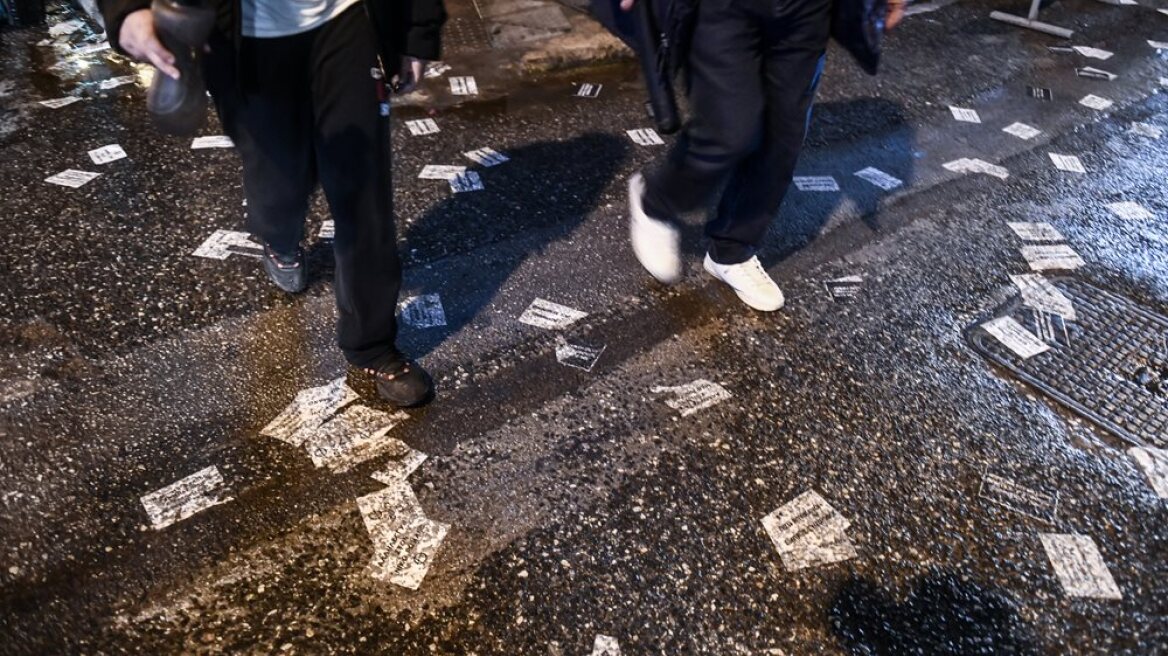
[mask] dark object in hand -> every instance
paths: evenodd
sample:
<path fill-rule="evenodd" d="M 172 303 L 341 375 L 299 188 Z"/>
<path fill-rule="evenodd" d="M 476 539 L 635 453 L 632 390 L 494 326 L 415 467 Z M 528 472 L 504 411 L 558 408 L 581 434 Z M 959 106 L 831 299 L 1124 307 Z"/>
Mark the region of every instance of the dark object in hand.
<path fill-rule="evenodd" d="M 831 35 L 843 48 L 849 52 L 864 71 L 871 75 L 876 75 L 881 55 L 882 41 L 888 4 L 888 0 L 834 0 L 832 10 Z"/>
<path fill-rule="evenodd" d="M 147 94 L 147 108 L 156 126 L 163 132 L 178 136 L 188 136 L 197 132 L 205 121 L 207 110 L 207 93 L 202 71 L 201 57 L 215 20 L 214 9 L 200 0 L 153 0 L 151 8 L 156 32 L 160 42 L 175 56 L 175 67 L 180 71 L 180 78 L 176 80 L 157 70 Z"/>

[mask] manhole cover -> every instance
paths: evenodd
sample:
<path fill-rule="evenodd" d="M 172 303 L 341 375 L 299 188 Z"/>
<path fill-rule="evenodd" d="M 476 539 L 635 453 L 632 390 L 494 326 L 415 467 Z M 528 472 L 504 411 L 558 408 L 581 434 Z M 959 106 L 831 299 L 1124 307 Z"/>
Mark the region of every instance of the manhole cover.
<path fill-rule="evenodd" d="M 992 318 L 1009 316 L 1051 345 L 1051 349 L 1023 360 L 982 328 L 984 320 L 966 330 L 966 339 L 982 355 L 1010 371 L 1017 377 L 1124 440 L 1139 445 L 1168 446 L 1168 318 L 1124 297 L 1077 280 L 1053 278 L 1049 280 L 1073 302 L 1076 320 L 1065 324 L 1056 318 L 1028 308 L 1018 296 L 996 309 Z"/>

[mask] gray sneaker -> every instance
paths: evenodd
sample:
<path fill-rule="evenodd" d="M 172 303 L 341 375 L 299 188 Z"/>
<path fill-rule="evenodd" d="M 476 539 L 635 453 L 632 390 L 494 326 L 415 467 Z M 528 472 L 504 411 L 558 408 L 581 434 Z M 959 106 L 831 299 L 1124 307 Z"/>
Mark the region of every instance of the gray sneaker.
<path fill-rule="evenodd" d="M 304 291 L 307 286 L 307 269 L 305 255 L 302 249 L 297 248 L 295 253 L 290 255 L 279 254 L 265 243 L 263 261 L 264 269 L 268 276 L 278 288 L 287 293 L 294 294 Z"/>

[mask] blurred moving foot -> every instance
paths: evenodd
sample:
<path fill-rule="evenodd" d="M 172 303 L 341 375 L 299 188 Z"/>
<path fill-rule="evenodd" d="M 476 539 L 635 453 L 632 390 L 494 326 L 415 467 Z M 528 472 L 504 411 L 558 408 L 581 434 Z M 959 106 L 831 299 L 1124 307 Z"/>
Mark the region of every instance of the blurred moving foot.
<path fill-rule="evenodd" d="M 661 283 L 670 284 L 677 282 L 681 278 L 682 268 L 680 253 L 680 235 L 678 230 L 668 222 L 652 218 L 643 210 L 643 199 L 645 188 L 645 182 L 641 173 L 636 173 L 629 180 L 630 238 L 635 255 L 644 268 Z"/>
<path fill-rule="evenodd" d="M 776 311 L 784 305 L 784 297 L 779 287 L 765 270 L 756 256 L 740 264 L 725 265 L 716 263 L 707 253 L 704 263 L 705 270 L 713 276 L 729 285 L 743 302 L 757 310 L 767 312 Z"/>
<path fill-rule="evenodd" d="M 299 247 L 291 256 L 278 253 L 265 242 L 263 261 L 265 272 L 278 288 L 287 293 L 295 294 L 304 291 L 307 286 L 307 269 L 304 252 Z"/>

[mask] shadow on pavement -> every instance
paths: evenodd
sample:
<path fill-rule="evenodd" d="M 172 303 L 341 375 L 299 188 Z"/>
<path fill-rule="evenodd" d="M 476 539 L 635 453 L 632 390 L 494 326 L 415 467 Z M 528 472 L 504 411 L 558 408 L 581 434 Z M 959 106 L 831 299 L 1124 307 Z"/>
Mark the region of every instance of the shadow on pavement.
<path fill-rule="evenodd" d="M 955 573 L 931 573 L 918 580 L 903 602 L 897 602 L 891 592 L 867 580 L 852 578 L 838 591 L 828 611 L 830 624 L 847 651 L 853 654 L 876 655 L 925 654 L 933 655 L 1012 654 L 1038 654 L 1031 631 L 1018 614 L 1015 603 L 1006 595 L 958 578 Z"/>

